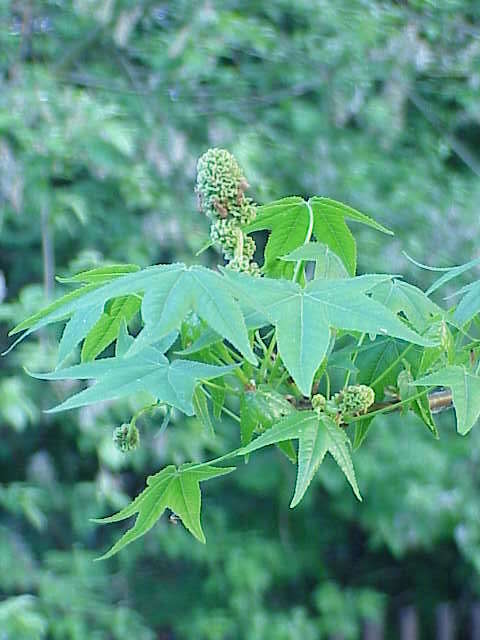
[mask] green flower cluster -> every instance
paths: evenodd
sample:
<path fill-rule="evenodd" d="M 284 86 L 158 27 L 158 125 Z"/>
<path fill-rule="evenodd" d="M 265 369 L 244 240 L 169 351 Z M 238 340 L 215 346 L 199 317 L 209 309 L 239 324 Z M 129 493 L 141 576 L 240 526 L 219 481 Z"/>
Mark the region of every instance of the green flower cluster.
<path fill-rule="evenodd" d="M 331 400 L 327 400 L 322 394 L 316 394 L 311 398 L 312 409 L 320 414 L 327 414 L 338 421 L 342 421 L 343 417 L 349 416 L 352 417 L 365 414 L 373 403 L 375 399 L 375 395 L 373 389 L 365 385 L 351 385 L 346 387 L 341 391 L 335 394 Z"/>
<path fill-rule="evenodd" d="M 259 275 L 259 267 L 252 259 L 256 248 L 254 241 L 243 232 L 242 227 L 252 221 L 256 215 L 256 206 L 254 202 L 243 194 L 249 185 L 236 159 L 226 149 L 212 148 L 202 155 L 198 162 L 196 191 L 198 195 L 200 209 L 211 221 L 211 227 L 210 234 L 212 242 L 220 244 L 229 269 L 246 272 L 255 275 Z"/>
<path fill-rule="evenodd" d="M 346 387 L 341 391 L 335 395 L 333 399 L 338 409 L 338 412 L 344 415 L 355 416 L 365 414 L 370 406 L 374 403 L 375 397 L 374 391 L 371 387 L 364 385 L 351 385 Z"/>
<path fill-rule="evenodd" d="M 124 423 L 121 426 L 114 429 L 113 436 L 114 446 L 124 453 L 135 450 L 139 446 L 140 440 L 140 435 L 136 425 Z"/>

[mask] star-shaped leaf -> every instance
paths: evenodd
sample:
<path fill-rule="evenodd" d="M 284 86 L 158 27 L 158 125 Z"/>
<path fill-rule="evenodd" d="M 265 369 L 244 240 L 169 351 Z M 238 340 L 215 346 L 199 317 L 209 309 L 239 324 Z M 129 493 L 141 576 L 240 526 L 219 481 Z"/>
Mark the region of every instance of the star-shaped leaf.
<path fill-rule="evenodd" d="M 156 400 L 166 403 L 179 409 L 188 415 L 193 415 L 194 411 L 192 400 L 197 381 L 219 377 L 232 370 L 234 366 L 216 366 L 193 361 L 177 360 L 170 363 L 160 350 L 154 347 L 149 347 L 132 357 L 116 357 L 100 359 L 89 363 L 85 363 L 47 373 L 30 374 L 37 378 L 49 380 L 70 379 L 97 379 L 96 384 L 74 395 L 49 411 L 54 412 L 71 409 L 102 401 L 116 399 L 140 392 L 147 392 L 153 395 Z"/>
<path fill-rule="evenodd" d="M 138 352 L 146 346 L 155 343 L 175 329 L 179 329 L 184 318 L 193 311 L 216 332 L 236 347 L 249 362 L 256 364 L 256 359 L 249 344 L 247 331 L 241 310 L 233 298 L 223 279 L 215 272 L 200 266 L 187 267 L 181 263 L 170 265 L 158 265 L 118 277 L 106 284 L 99 285 L 96 281 L 68 294 L 45 309 L 24 321 L 12 330 L 11 334 L 25 330 L 27 334 L 53 322 L 64 320 L 80 309 L 102 307 L 110 300 L 139 293 L 143 294 L 142 315 L 145 325 L 132 347 L 132 352 Z"/>
<path fill-rule="evenodd" d="M 365 224 L 390 235 L 390 231 L 367 216 L 346 205 L 328 198 L 314 197 L 307 201 L 297 196 L 292 196 L 268 204 L 258 208 L 256 219 L 246 227 L 247 233 L 268 228 L 271 232 L 265 251 L 265 261 L 264 270 L 267 275 L 279 277 L 292 278 L 294 265 L 286 264 L 279 258 L 288 254 L 305 242 L 313 215 L 313 233 L 318 241 L 327 245 L 342 260 L 350 275 L 355 275 L 356 265 L 356 248 L 355 241 L 345 222 L 346 218 Z"/>
<path fill-rule="evenodd" d="M 201 500 L 200 482 L 206 480 L 232 472 L 236 467 L 221 468 L 210 466 L 184 466 L 177 468 L 172 464 L 158 473 L 147 478 L 147 487 L 126 507 L 117 513 L 109 517 L 92 520 L 102 524 L 117 522 L 138 514 L 134 526 L 127 531 L 114 545 L 110 550 L 98 559 L 105 559 L 111 557 L 124 547 L 145 534 L 163 514 L 166 508 L 171 509 L 181 520 L 184 525 L 200 542 L 205 543 L 205 537 L 200 523 Z"/>
<path fill-rule="evenodd" d="M 393 313 L 380 303 L 365 294 L 376 285 L 391 278 L 385 275 L 369 275 L 339 280 L 313 280 L 304 288 L 292 282 L 267 278 L 254 278 L 247 275 L 224 270 L 225 277 L 231 283 L 233 291 L 243 302 L 260 311 L 276 326 L 279 352 L 287 369 L 304 395 L 309 397 L 315 373 L 327 352 L 332 328 L 390 335 L 425 346 L 432 344 L 410 329 Z"/>
<path fill-rule="evenodd" d="M 456 413 L 457 427 L 457 432 L 463 435 L 468 433 L 480 416 L 480 377 L 468 372 L 466 368 L 461 366 L 448 366 L 443 369 L 419 379 L 412 383 L 418 386 L 426 386 L 435 385 L 450 387 L 452 391 L 452 398 Z"/>
<path fill-rule="evenodd" d="M 291 504 L 292 508 L 300 502 L 327 452 L 331 454 L 348 480 L 357 498 L 361 500 L 350 453 L 350 443 L 346 434 L 330 417 L 311 411 L 301 411 L 292 414 L 282 419 L 266 432 L 238 451 L 239 455 L 247 455 L 258 449 L 287 440 L 299 439 L 298 462 L 298 467 L 295 491 Z"/>

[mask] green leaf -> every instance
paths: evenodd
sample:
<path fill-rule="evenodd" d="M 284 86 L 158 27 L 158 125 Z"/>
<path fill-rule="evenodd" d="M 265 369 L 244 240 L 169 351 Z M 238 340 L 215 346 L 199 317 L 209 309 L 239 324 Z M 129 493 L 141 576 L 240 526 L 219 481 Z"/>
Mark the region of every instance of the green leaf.
<path fill-rule="evenodd" d="M 62 363 L 79 343 L 79 342 L 85 338 L 95 325 L 102 313 L 102 306 L 98 305 L 81 309 L 75 312 L 65 327 L 58 348 L 58 364 Z"/>
<path fill-rule="evenodd" d="M 107 348 L 110 344 L 116 340 L 123 321 L 128 324 L 139 310 L 141 304 L 141 300 L 138 296 L 129 295 L 116 298 L 109 302 L 105 311 L 91 330 L 85 340 L 83 346 L 81 356 L 82 361 L 89 361 L 94 359 Z"/>
<path fill-rule="evenodd" d="M 188 356 L 208 348 L 222 341 L 223 337 L 211 329 L 207 327 L 198 338 L 193 341 L 189 346 L 176 352 L 177 355 Z M 240 305 L 243 314 L 246 327 L 248 331 L 258 329 L 268 325 L 268 321 L 263 314 L 257 311 L 243 308 L 244 306 Z"/>
<path fill-rule="evenodd" d="M 224 381 L 221 379 L 216 381 L 216 387 L 210 387 L 209 392 L 211 396 L 213 407 L 213 413 L 214 417 L 218 420 L 220 419 L 223 407 L 225 403 L 226 391 Z"/>
<path fill-rule="evenodd" d="M 335 215 L 355 221 L 363 224 L 388 235 L 394 235 L 393 231 L 377 222 L 372 218 L 343 203 L 326 197 L 315 196 L 310 199 L 312 206 L 322 208 L 325 213 L 322 217 L 333 216 L 335 210 Z"/>
<path fill-rule="evenodd" d="M 303 244 L 306 238 L 310 223 L 310 206 L 313 214 L 313 231 L 317 240 L 329 246 L 332 251 L 341 258 L 350 275 L 355 275 L 356 265 L 356 252 L 355 241 L 345 222 L 346 218 L 365 224 L 385 233 L 393 233 L 369 217 L 344 204 L 327 198 L 313 197 L 308 202 L 297 196 L 292 196 L 268 204 L 258 208 L 256 219 L 244 229 L 249 232 L 267 229 L 271 231 L 265 250 L 265 258 L 264 271 L 266 275 L 291 279 L 294 266 L 284 264 L 281 258 Z"/>
<path fill-rule="evenodd" d="M 355 495 L 360 501 L 362 500 L 357 483 L 350 452 L 351 445 L 344 429 L 340 428 L 330 417 L 322 416 L 321 423 L 324 427 L 327 434 L 327 442 L 328 450 L 346 477 L 352 488 Z"/>
<path fill-rule="evenodd" d="M 246 327 L 240 308 L 233 298 L 223 279 L 217 273 L 200 266 L 187 267 L 181 263 L 170 265 L 156 265 L 134 273 L 130 273 L 103 285 L 91 284 L 69 294 L 20 324 L 11 333 L 15 333 L 23 329 L 35 330 L 50 323 L 65 319 L 79 309 L 104 304 L 111 299 L 143 292 L 142 315 L 146 325 L 131 348 L 138 352 L 144 346 L 155 343 L 174 329 L 179 329 L 182 321 L 191 311 L 195 311 L 212 329 L 232 343 L 251 364 L 256 364 L 256 358 L 250 346 Z"/>
<path fill-rule="evenodd" d="M 341 280 L 313 280 L 303 290 L 297 283 L 266 278 L 254 278 L 247 275 L 224 270 L 225 277 L 231 284 L 237 296 L 248 305 L 262 312 L 276 326 L 279 352 L 287 369 L 304 395 L 309 397 L 315 373 L 327 352 L 333 328 L 390 335 L 425 346 L 431 343 L 410 329 L 388 309 L 365 294 L 379 283 L 391 278 L 385 275 L 371 275 Z"/>
<path fill-rule="evenodd" d="M 97 380 L 96 384 L 76 394 L 49 411 L 56 412 L 75 408 L 98 402 L 117 399 L 139 392 L 149 392 L 159 402 L 164 402 L 179 409 L 188 415 L 193 415 L 192 398 L 197 381 L 219 377 L 233 370 L 235 366 L 216 366 L 192 361 L 176 360 L 171 364 L 160 350 L 154 347 L 149 347 L 132 357 L 119 357 L 105 358 L 48 373 L 29 374 L 34 377 L 47 380 L 72 379 L 70 380 L 93 379 Z"/>
<path fill-rule="evenodd" d="M 458 305 L 453 315 L 453 319 L 461 326 L 465 325 L 469 321 L 478 313 L 480 312 L 480 279 L 478 281 L 469 285 L 467 292 Z"/>
<path fill-rule="evenodd" d="M 384 233 L 391 234 L 393 233 L 369 217 L 342 203 L 323 197 L 314 197 L 309 200 L 314 214 L 314 221 L 313 232 L 318 241 L 329 246 L 334 253 L 340 257 L 350 275 L 354 277 L 356 270 L 356 244 L 354 238 L 345 222 L 345 218 L 364 224 Z"/>
<path fill-rule="evenodd" d="M 82 272 L 70 277 L 61 277 L 57 276 L 56 280 L 61 283 L 97 283 L 102 284 L 115 278 L 120 277 L 129 273 L 136 272 L 140 270 L 139 266 L 132 264 L 118 264 L 116 265 L 107 265 Z"/>
<path fill-rule="evenodd" d="M 271 428 L 273 424 L 283 417 L 295 411 L 294 407 L 287 401 L 283 395 L 265 385 L 261 385 L 258 389 L 250 391 L 246 391 L 241 398 L 240 411 L 240 416 L 241 420 L 240 424 L 242 445 L 248 444 L 251 440 L 254 431 L 265 431 Z"/>
<path fill-rule="evenodd" d="M 430 296 L 435 291 L 448 282 L 474 267 L 480 264 L 480 257 L 474 259 L 464 264 L 453 267 L 448 267 L 444 268 L 438 267 L 432 267 L 421 263 L 413 259 L 404 251 L 403 253 L 410 262 L 423 269 L 436 272 L 444 272 L 442 276 L 432 284 L 426 292 L 426 296 Z"/>
<path fill-rule="evenodd" d="M 194 412 L 196 416 L 204 426 L 210 435 L 214 435 L 214 429 L 210 415 L 207 398 L 200 384 L 195 389 L 193 396 L 193 402 Z"/>
<path fill-rule="evenodd" d="M 349 277 L 347 270 L 339 257 L 325 244 L 317 242 L 309 242 L 299 247 L 287 255 L 280 258 L 283 260 L 296 262 L 300 260 L 311 261 L 315 261 L 316 265 L 315 270 L 315 278 L 328 279 L 340 279 Z"/>
<path fill-rule="evenodd" d="M 125 355 L 133 344 L 134 338 L 129 334 L 127 325 L 124 318 L 121 323 L 116 343 L 115 356 L 117 357 L 121 357 Z"/>
<path fill-rule="evenodd" d="M 299 439 L 298 467 L 295 491 L 291 504 L 292 508 L 300 502 L 324 457 L 327 451 L 331 454 L 346 477 L 358 499 L 362 499 L 358 488 L 350 453 L 350 444 L 346 433 L 330 417 L 311 411 L 296 411 L 278 422 L 270 429 L 238 451 L 238 455 L 247 455 L 261 448 L 287 440 Z"/>
<path fill-rule="evenodd" d="M 480 377 L 474 375 L 461 366 L 448 366 L 441 370 L 417 380 L 412 384 L 419 386 L 429 386 L 434 385 L 450 387 L 452 391 L 453 404 L 455 408 L 458 433 L 464 435 L 468 433 L 480 416 Z"/>
<path fill-rule="evenodd" d="M 294 495 L 291 502 L 290 507 L 294 508 L 302 499 L 312 480 L 324 458 L 328 450 L 327 437 L 326 429 L 321 428 L 318 415 L 309 422 L 305 424 L 302 435 L 299 439 L 298 456 L 298 470 Z"/>
<path fill-rule="evenodd" d="M 103 302 L 96 300 L 89 303 L 76 305 L 79 300 L 98 289 L 101 285 L 94 283 L 70 292 L 51 303 L 41 310 L 26 319 L 14 327 L 8 334 L 13 335 L 27 329 L 29 334 L 36 330 L 53 322 L 59 321 L 64 319 L 70 315 L 77 309 L 88 307 L 94 307 Z"/>
<path fill-rule="evenodd" d="M 272 230 L 265 248 L 264 272 L 273 277 L 283 277 L 290 279 L 293 274 L 294 266 L 279 259 L 304 243 L 309 226 L 310 212 L 308 203 L 301 197 L 292 196 L 278 201 L 273 202 L 258 208 L 256 219 L 245 229 L 248 232 L 266 229 Z"/>
<path fill-rule="evenodd" d="M 423 291 L 413 285 L 397 280 L 392 280 L 380 283 L 372 292 L 372 296 L 395 313 L 403 313 L 416 331 L 424 333 L 435 318 L 443 317 L 444 313 L 443 310 L 430 300 Z"/>
<path fill-rule="evenodd" d="M 184 466 L 177 468 L 172 464 L 158 473 L 147 478 L 147 486 L 135 499 L 131 504 L 112 516 L 100 519 L 92 519 L 93 522 L 104 524 L 121 521 L 138 513 L 134 526 L 127 531 L 113 546 L 110 550 L 98 559 L 107 559 L 135 540 L 147 533 L 163 514 L 166 508 L 171 509 L 181 520 L 188 531 L 201 542 L 205 544 L 205 537 L 200 523 L 201 501 L 200 482 L 230 473 L 235 470 L 235 467 L 222 468 L 210 466 L 198 466 L 194 467 Z"/>
<path fill-rule="evenodd" d="M 406 413 L 409 408 L 416 413 L 437 439 L 439 437 L 437 428 L 430 410 L 428 397 L 426 396 L 417 398 L 410 403 L 403 405 L 402 409 L 402 413 Z M 407 362 L 407 368 L 400 372 L 397 383 L 400 399 L 402 402 L 406 401 L 411 397 L 419 393 L 414 383 L 414 378 Z"/>
<path fill-rule="evenodd" d="M 372 422 L 375 418 L 366 418 L 362 420 L 355 423 L 355 428 L 353 446 L 354 451 L 358 449 L 363 443 L 367 436 Z"/>

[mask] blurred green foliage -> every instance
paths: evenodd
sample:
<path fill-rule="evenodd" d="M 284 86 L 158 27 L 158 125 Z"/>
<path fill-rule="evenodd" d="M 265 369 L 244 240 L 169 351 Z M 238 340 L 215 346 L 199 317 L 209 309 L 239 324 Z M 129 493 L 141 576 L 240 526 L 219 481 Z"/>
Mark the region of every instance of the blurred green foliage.
<path fill-rule="evenodd" d="M 183 260 L 190 264 L 207 237 L 207 222 L 197 212 L 193 189 L 196 158 L 209 146 L 223 146 L 237 154 L 259 202 L 291 194 L 331 196 L 371 214 L 397 233 L 391 242 L 359 229 L 359 270 L 409 274 L 418 284 L 429 285 L 432 276 L 416 269 L 401 256 L 403 249 L 421 262 L 445 266 L 478 256 L 480 181 L 480 6 L 477 0 L 338 0 L 246 2 L 123 0 L 0 0 L 0 301 L 0 346 L 7 347 L 6 330 L 56 293 L 54 273 L 63 275 L 106 261 L 149 263 Z M 191 540 L 181 526 L 161 521 L 141 544 L 105 563 L 91 562 L 117 535 L 94 527 L 88 520 L 120 508 L 143 487 L 143 477 L 168 463 L 202 458 L 234 440 L 227 420 L 214 441 L 195 420 L 174 416 L 168 430 L 159 436 L 162 414 L 139 420 L 143 446 L 124 456 L 112 444 L 112 429 L 128 419 L 142 402 L 107 405 L 53 417 L 41 413 L 63 396 L 64 382 L 45 386 L 22 375 L 21 366 L 42 370 L 55 366 L 48 333 L 0 361 L 0 514 L 0 637 L 9 640 L 145 639 L 250 640 L 322 639 L 340 631 L 346 640 L 357 639 L 364 619 L 394 618 L 399 606 L 414 602 L 423 613 L 428 634 L 433 605 L 449 598 L 466 604 L 480 595 L 479 429 L 462 439 L 454 435 L 453 415 L 441 416 L 441 441 L 435 443 L 415 419 L 397 416 L 377 421 L 356 462 L 365 502 L 357 505 L 333 464 L 326 463 L 304 501 L 295 511 L 286 511 L 295 473 L 280 455 L 266 451 L 234 474 L 209 486 L 205 493 L 207 549 Z M 214 265 L 220 258 L 211 248 L 198 258 Z"/>

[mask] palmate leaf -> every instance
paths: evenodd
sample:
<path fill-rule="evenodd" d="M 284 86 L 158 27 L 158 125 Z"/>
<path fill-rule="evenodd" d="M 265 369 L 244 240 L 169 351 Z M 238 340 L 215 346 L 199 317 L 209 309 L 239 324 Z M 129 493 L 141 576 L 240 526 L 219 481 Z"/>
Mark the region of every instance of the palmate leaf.
<path fill-rule="evenodd" d="M 132 353 L 158 341 L 173 330 L 179 328 L 184 318 L 193 311 L 217 333 L 230 341 L 250 363 L 256 364 L 256 359 L 249 344 L 247 331 L 241 310 L 233 298 L 223 279 L 217 273 L 200 266 L 187 267 L 181 263 L 170 265 L 157 265 L 134 273 L 130 273 L 100 286 L 96 283 L 90 284 L 65 296 L 37 314 L 25 320 L 12 330 L 11 334 L 24 330 L 28 333 L 53 322 L 63 320 L 81 309 L 103 307 L 109 300 L 140 293 L 144 293 L 141 310 L 145 325 L 132 347 Z"/>
<path fill-rule="evenodd" d="M 309 227 L 311 214 L 313 214 L 313 232 L 318 241 L 327 245 L 343 262 L 349 274 L 353 276 L 356 270 L 356 248 L 355 241 L 345 222 L 346 218 L 365 224 L 390 235 L 392 232 L 365 215 L 346 205 L 331 199 L 313 196 L 308 202 L 297 196 L 292 196 L 268 204 L 258 208 L 256 219 L 245 228 L 247 232 L 267 229 L 271 231 L 265 250 L 265 261 L 264 270 L 266 275 L 290 279 L 293 274 L 294 265 L 285 264 L 280 258 L 288 254 L 304 243 Z"/>
<path fill-rule="evenodd" d="M 124 265 L 111 265 L 86 271 L 69 278 L 56 278 L 61 282 L 82 282 L 85 286 L 68 293 L 51 303 L 41 310 L 23 321 L 10 331 L 9 336 L 20 332 L 25 331 L 9 348 L 4 355 L 12 349 L 22 340 L 36 330 L 53 322 L 67 319 L 77 307 L 80 311 L 66 335 L 62 345 L 59 349 L 58 363 L 63 361 L 73 349 L 87 334 L 100 315 L 104 301 L 91 303 L 91 310 L 85 310 L 87 305 L 79 304 L 76 308 L 76 301 L 97 289 L 103 284 L 119 277 L 138 271 L 139 267 L 135 265 L 128 264 Z M 66 309 L 65 313 L 61 312 Z"/>
<path fill-rule="evenodd" d="M 236 452 L 240 455 L 247 455 L 261 448 L 287 440 L 299 439 L 298 460 L 298 468 L 295 492 L 290 505 L 292 508 L 300 502 L 327 452 L 331 454 L 346 477 L 358 499 L 362 500 L 357 483 L 350 453 L 350 443 L 346 434 L 330 417 L 311 411 L 297 411 L 279 421 L 271 428 L 246 446 Z"/>
<path fill-rule="evenodd" d="M 100 519 L 93 519 L 94 522 L 103 524 L 117 522 L 138 514 L 134 526 L 125 533 L 114 545 L 110 550 L 98 559 L 106 559 L 114 555 L 124 547 L 148 532 L 163 514 L 166 508 L 171 509 L 181 520 L 188 531 L 201 542 L 205 544 L 205 536 L 200 523 L 201 501 L 199 482 L 233 472 L 235 467 L 222 468 L 210 466 L 202 466 L 190 467 L 186 464 L 176 469 L 175 465 L 170 465 L 158 473 L 147 478 L 147 486 L 135 499 L 131 504 L 112 516 Z"/>
<path fill-rule="evenodd" d="M 116 399 L 140 392 L 149 392 L 157 401 L 166 403 L 179 409 L 188 415 L 194 415 L 192 400 L 197 381 L 219 377 L 233 370 L 235 366 L 216 366 L 193 361 L 177 360 L 170 363 L 160 350 L 154 347 L 148 347 L 133 357 L 112 357 L 81 364 L 47 373 L 31 373 L 33 377 L 48 380 L 68 379 L 72 380 L 91 379 L 97 380 L 96 384 L 76 394 L 49 411 L 56 412 L 75 408 L 102 401 Z"/>
<path fill-rule="evenodd" d="M 332 328 L 390 335 L 428 347 L 431 343 L 407 327 L 397 316 L 384 306 L 365 294 L 376 285 L 391 278 L 386 275 L 369 275 L 339 280 L 313 280 L 303 290 L 297 283 L 267 278 L 254 278 L 247 275 L 224 270 L 225 277 L 231 284 L 233 290 L 240 300 L 262 312 L 276 328 L 279 352 L 286 367 L 305 397 L 310 395 L 314 375 L 327 352 L 330 341 Z"/>
<path fill-rule="evenodd" d="M 468 433 L 480 416 L 480 377 L 472 374 L 465 367 L 459 366 L 449 366 L 432 374 L 423 377 L 412 383 L 418 386 L 425 386 L 436 385 L 450 387 L 452 391 L 452 398 L 456 413 L 457 427 L 457 432 L 463 435 Z"/>

